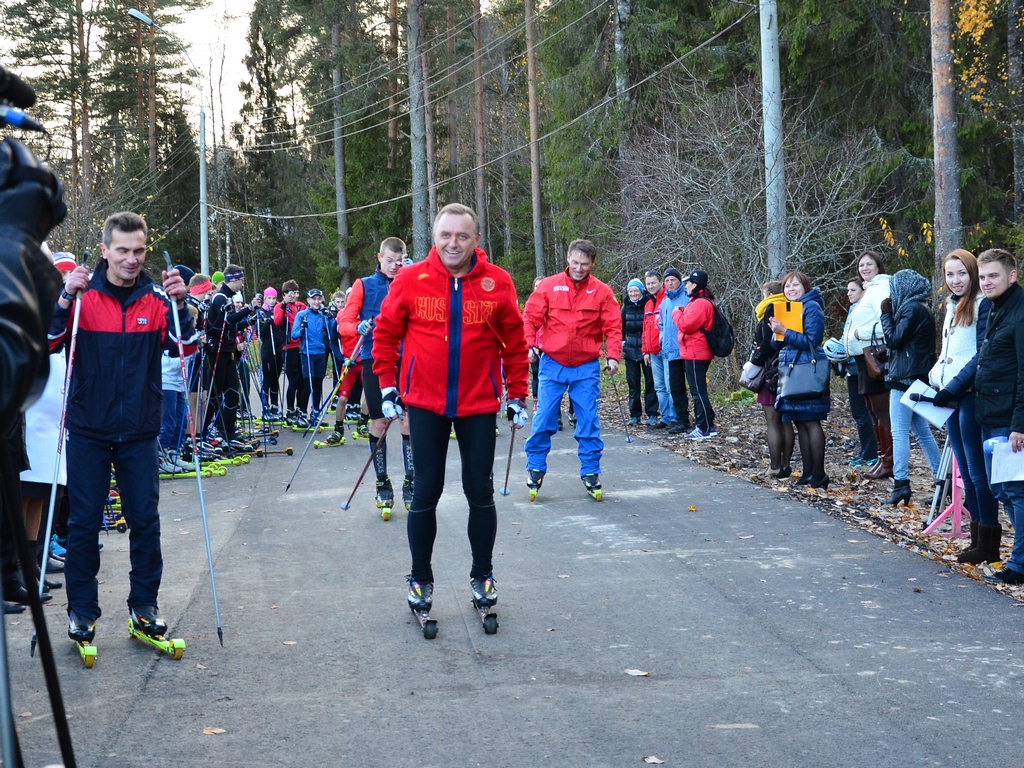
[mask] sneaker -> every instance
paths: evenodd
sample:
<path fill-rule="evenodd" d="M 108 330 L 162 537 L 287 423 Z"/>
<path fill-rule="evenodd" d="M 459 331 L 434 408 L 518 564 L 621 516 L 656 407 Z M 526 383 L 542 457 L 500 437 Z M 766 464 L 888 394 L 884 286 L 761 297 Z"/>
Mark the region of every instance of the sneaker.
<path fill-rule="evenodd" d="M 659 422 L 657 417 L 648 417 L 646 424 L 649 428 L 655 428 L 655 429 L 659 428 Z"/>
<path fill-rule="evenodd" d="M 997 571 L 990 575 L 983 576 L 985 582 L 996 584 L 1000 584 L 1017 585 L 1024 584 L 1024 574 L 1014 569 L 1005 566 L 999 571 Z"/>
<path fill-rule="evenodd" d="M 161 452 L 158 456 L 158 469 L 160 474 L 170 475 L 182 473 L 185 471 L 169 460 L 164 452 Z"/>
<path fill-rule="evenodd" d="M 66 555 L 66 540 L 62 540 L 55 532 L 51 537 L 50 544 L 50 554 L 54 559 L 63 560 Z"/>
<path fill-rule="evenodd" d="M 673 435 L 682 434 L 687 438 L 692 432 L 691 425 L 677 422 L 672 422 L 668 428 L 668 433 Z"/>
<path fill-rule="evenodd" d="M 130 613 L 135 629 L 151 637 L 161 637 L 167 632 L 167 626 L 164 620 L 159 617 L 159 612 L 157 606 L 141 606 L 139 607 L 130 609 Z"/>
<path fill-rule="evenodd" d="M 432 597 L 433 583 L 424 583 L 422 584 L 412 579 L 411 575 L 407 577 L 409 587 L 408 592 L 407 599 L 409 607 L 414 611 L 418 612 L 423 611 L 429 612 L 432 606 Z"/>
<path fill-rule="evenodd" d="M 95 620 L 90 622 L 79 618 L 69 606 L 68 611 L 68 637 L 76 642 L 91 643 L 95 636 Z"/>
<path fill-rule="evenodd" d="M 186 472 L 194 470 L 194 466 L 184 461 L 178 451 L 172 450 L 168 450 L 166 455 L 169 462 L 172 463 L 180 469 Z"/>
<path fill-rule="evenodd" d="M 629 421 L 630 426 L 635 426 L 640 424 L 640 417 L 635 417 L 634 415 Z"/>
<path fill-rule="evenodd" d="M 690 433 L 684 435 L 684 439 L 700 440 L 707 439 L 717 436 L 717 431 L 712 427 L 709 431 L 705 432 L 698 427 L 695 427 Z"/>
<path fill-rule="evenodd" d="M 480 578 L 471 578 L 471 582 L 472 598 L 475 605 L 479 608 L 489 608 L 493 606 L 497 603 L 497 595 L 493 572 L 484 577 Z"/>

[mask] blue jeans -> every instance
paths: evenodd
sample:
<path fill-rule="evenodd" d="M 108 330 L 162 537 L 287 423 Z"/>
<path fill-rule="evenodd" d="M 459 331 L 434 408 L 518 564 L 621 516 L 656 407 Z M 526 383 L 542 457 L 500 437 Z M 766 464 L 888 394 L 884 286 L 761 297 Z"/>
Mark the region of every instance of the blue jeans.
<path fill-rule="evenodd" d="M 931 433 L 929 424 L 924 418 L 899 402 L 904 392 L 897 390 L 890 390 L 890 416 L 893 445 L 893 476 L 895 480 L 907 480 L 909 468 L 910 432 L 913 432 L 929 463 L 933 474 L 937 473 L 941 459 L 941 453 L 935 440 Z"/>
<path fill-rule="evenodd" d="M 534 418 L 532 433 L 525 443 L 528 469 L 547 472 L 547 456 L 550 450 L 552 435 L 557 431 L 560 406 L 563 395 L 567 391 L 577 419 L 574 435 L 578 445 L 578 454 L 581 465 L 580 475 L 599 474 L 604 445 L 600 435 L 600 426 L 597 410 L 599 391 L 600 361 L 596 360 L 573 367 L 562 366 L 546 355 L 540 359 L 539 376 L 538 408 Z"/>
<path fill-rule="evenodd" d="M 1013 525 L 1015 534 L 1010 558 L 1003 566 L 1024 574 L 1024 482 L 1017 481 L 990 485 L 996 498 L 1003 503 L 1007 515 Z M 999 436 L 1008 437 L 1011 432 L 1010 427 L 1000 428 L 994 428 L 982 426 L 982 441 Z M 992 454 L 984 454 L 987 477 L 991 477 Z"/>
<path fill-rule="evenodd" d="M 677 420 L 669 386 L 669 361 L 663 352 L 651 356 L 651 364 L 654 381 L 654 385 L 657 395 L 662 423 L 669 424 Z"/>
<path fill-rule="evenodd" d="M 185 393 L 174 390 L 164 390 L 163 391 L 163 406 L 161 426 L 159 437 L 160 447 L 164 449 L 180 450 L 185 433 L 186 416 L 185 405 Z"/>
<path fill-rule="evenodd" d="M 972 392 L 960 398 L 960 407 L 950 418 L 946 426 L 963 482 L 966 505 L 974 520 L 983 525 L 994 526 L 998 524 L 998 502 L 989 485 L 986 467 L 986 457 L 983 451 L 982 440 L 982 429 L 975 420 L 975 397 Z"/>

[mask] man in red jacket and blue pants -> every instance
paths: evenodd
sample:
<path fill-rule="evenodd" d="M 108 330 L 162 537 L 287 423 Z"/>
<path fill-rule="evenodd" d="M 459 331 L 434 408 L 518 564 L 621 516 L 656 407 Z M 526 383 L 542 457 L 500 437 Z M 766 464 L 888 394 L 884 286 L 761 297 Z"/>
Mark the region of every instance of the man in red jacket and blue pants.
<path fill-rule="evenodd" d="M 462 484 L 469 506 L 468 534 L 472 553 L 470 577 L 473 602 L 480 608 L 491 608 L 497 601 L 492 565 L 497 518 L 493 495 L 496 415 L 501 405 L 503 372 L 508 391 L 507 418 L 514 428 L 525 426 L 528 371 L 527 345 L 513 281 L 507 272 L 489 262 L 486 253 L 476 247 L 480 241 L 479 219 L 471 208 L 453 203 L 439 211 L 433 226 L 434 246 L 425 260 L 404 267 L 393 281 L 375 325 L 373 367 L 380 384 L 384 417 L 394 421 L 407 408 L 416 480 L 407 526 L 412 562 L 408 598 L 409 607 L 416 612 L 430 611 L 434 581 L 431 560 L 436 531 L 436 507 L 443 490 L 446 456 L 453 426 L 462 460 Z M 398 376 L 399 345 L 403 343 L 401 380 Z"/>
<path fill-rule="evenodd" d="M 138 214 L 126 212 L 112 215 L 103 225 L 102 258 L 92 277 L 83 264 L 71 273 L 57 302 L 50 331 L 51 351 L 63 345 L 72 325 L 72 301 L 82 301 L 72 376 L 67 397 L 67 474 L 70 511 L 65 569 L 70 638 L 78 642 L 92 642 L 101 611 L 98 600 L 99 534 L 113 466 L 122 502 L 122 511 L 130 530 L 130 589 L 127 602 L 136 629 L 152 636 L 165 634 L 166 625 L 159 615 L 157 598 L 162 575 L 157 438 L 162 416 L 161 359 L 164 349 L 177 358 L 179 340 L 174 338 L 174 311 L 179 317 L 184 355 L 195 353 L 199 339 L 185 302 L 186 286 L 176 269 L 162 274 L 162 287 L 155 285 L 143 270 L 147 252 L 147 224 Z"/>
<path fill-rule="evenodd" d="M 588 492 L 598 501 L 602 499 L 600 478 L 603 447 L 597 410 L 602 342 L 607 347 L 607 371 L 612 375 L 616 373 L 622 345 L 620 310 L 610 287 L 591 275 L 597 253 L 596 246 L 588 240 L 575 240 L 568 246 L 566 271 L 541 281 L 526 303 L 524 317 L 527 339 L 539 339 L 539 345 L 530 348 L 530 360 L 540 359 L 538 406 L 532 433 L 525 445 L 531 502 L 535 499 L 546 471 L 552 436 L 557 429 L 558 412 L 563 394 L 567 391 L 577 417 L 575 431 L 581 468 L 581 477 Z"/>

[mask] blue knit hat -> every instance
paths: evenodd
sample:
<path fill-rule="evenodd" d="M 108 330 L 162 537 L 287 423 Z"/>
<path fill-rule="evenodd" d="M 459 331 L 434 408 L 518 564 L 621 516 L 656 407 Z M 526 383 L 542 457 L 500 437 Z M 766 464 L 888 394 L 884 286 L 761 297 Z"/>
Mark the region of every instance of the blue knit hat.
<path fill-rule="evenodd" d="M 645 285 L 638 279 L 633 279 L 628 282 L 627 287 L 627 293 L 630 288 L 637 288 L 642 294 L 645 290 Z"/>

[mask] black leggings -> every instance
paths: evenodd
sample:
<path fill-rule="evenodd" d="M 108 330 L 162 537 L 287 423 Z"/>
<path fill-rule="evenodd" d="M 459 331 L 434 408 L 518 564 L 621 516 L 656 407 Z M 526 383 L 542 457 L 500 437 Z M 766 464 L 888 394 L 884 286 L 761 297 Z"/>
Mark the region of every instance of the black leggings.
<path fill-rule="evenodd" d="M 415 478 L 413 501 L 408 515 L 407 532 L 412 560 L 412 578 L 421 583 L 434 583 L 431 563 L 433 546 L 437 531 L 436 508 L 444 487 L 446 457 L 453 423 L 458 443 L 462 465 L 462 484 L 469 506 L 468 533 L 473 559 L 470 578 L 481 578 L 491 573 L 493 548 L 496 536 L 497 518 L 493 495 L 493 467 L 495 448 L 496 415 L 492 413 L 453 419 L 414 407 L 408 407 L 408 414 Z"/>
<path fill-rule="evenodd" d="M 308 381 L 303 374 L 303 366 L 299 348 L 284 350 L 285 358 L 285 371 L 287 383 L 285 392 L 287 409 L 290 411 L 295 407 L 297 395 L 301 408 L 308 404 L 310 391 Z"/>

